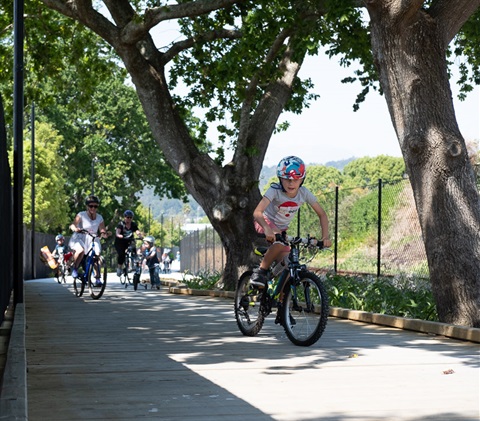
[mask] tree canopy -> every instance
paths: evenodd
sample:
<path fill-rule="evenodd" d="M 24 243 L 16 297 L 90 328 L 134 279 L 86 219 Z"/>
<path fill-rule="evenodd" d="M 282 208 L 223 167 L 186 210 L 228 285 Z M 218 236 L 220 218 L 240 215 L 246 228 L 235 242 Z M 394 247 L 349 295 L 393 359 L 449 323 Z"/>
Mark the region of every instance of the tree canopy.
<path fill-rule="evenodd" d="M 385 96 L 412 184 L 425 241 L 440 318 L 449 322 L 479 325 L 478 304 L 480 253 L 478 194 L 464 141 L 456 124 L 448 78 L 448 61 L 456 55 L 468 57 L 462 70 L 462 82 L 466 93 L 469 84 L 478 83 L 478 54 L 478 25 L 480 0 L 389 1 L 371 0 L 360 2 L 328 0 L 324 2 L 276 0 L 203 0 L 163 4 L 148 1 L 106 0 L 102 4 L 84 0 L 43 0 L 44 4 L 90 29 L 107 42 L 122 62 L 134 85 L 153 135 L 168 162 L 203 209 L 220 235 L 227 253 L 224 284 L 234 287 L 238 268 L 249 263 L 250 245 L 254 238 L 252 211 L 259 199 L 258 178 L 271 135 L 279 127 L 278 120 L 283 110 L 301 111 L 313 97 L 309 81 L 297 77 L 306 54 L 317 54 L 320 46 L 325 45 L 330 56 L 337 55 L 346 67 L 356 60 L 361 68 L 346 81 L 361 83 L 357 104 L 361 102 L 370 89 L 379 89 Z M 170 20 L 178 20 L 183 36 L 163 48 L 156 45 L 150 31 Z M 208 153 L 215 143 L 206 137 L 206 124 L 216 122 L 220 146 L 215 153 Z M 190 93 L 179 99 L 171 90 L 181 79 L 190 89 Z M 191 118 L 191 105 L 208 109 L 201 118 Z M 233 148 L 232 161 L 223 165 L 224 146 Z M 453 250 L 441 246 L 454 243 L 459 237 L 466 240 Z M 463 195 L 451 193 L 453 186 L 463 186 Z M 467 285 L 467 293 L 462 292 L 462 285 Z M 457 211 L 463 218 L 454 217 Z"/>

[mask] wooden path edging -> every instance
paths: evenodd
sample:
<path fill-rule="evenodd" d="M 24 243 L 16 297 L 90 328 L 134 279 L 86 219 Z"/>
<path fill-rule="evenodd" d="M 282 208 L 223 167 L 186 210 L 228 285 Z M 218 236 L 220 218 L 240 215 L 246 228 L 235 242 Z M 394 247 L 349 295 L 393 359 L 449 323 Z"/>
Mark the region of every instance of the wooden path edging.
<path fill-rule="evenodd" d="M 27 389 L 27 371 L 25 341 L 25 331 L 26 323 L 25 308 L 23 303 L 15 305 L 14 318 L 8 347 L 7 356 L 0 398 L 0 420 L 15 420 L 24 421 L 28 420 Z"/>

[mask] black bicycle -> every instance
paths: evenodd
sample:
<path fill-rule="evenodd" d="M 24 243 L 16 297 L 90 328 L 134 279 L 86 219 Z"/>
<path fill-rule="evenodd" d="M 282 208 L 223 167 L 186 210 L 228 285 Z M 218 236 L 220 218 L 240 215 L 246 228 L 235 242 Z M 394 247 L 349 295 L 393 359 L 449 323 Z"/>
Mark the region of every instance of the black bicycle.
<path fill-rule="evenodd" d="M 253 272 L 249 270 L 242 274 L 238 282 L 234 303 L 234 308 L 237 325 L 242 333 L 247 336 L 255 336 L 261 331 L 266 317 L 277 307 L 277 313 L 275 323 L 283 326 L 286 335 L 293 344 L 300 346 L 309 346 L 317 342 L 325 330 L 329 313 L 328 297 L 325 286 L 317 275 L 307 270 L 306 264 L 300 263 L 300 256 L 308 253 L 311 260 L 316 253 L 323 248 L 323 243 L 313 238 L 303 238 L 277 235 L 277 241 L 281 241 L 290 246 L 289 257 L 280 262 L 274 262 L 269 271 L 269 282 L 265 288 L 260 288 L 250 285 L 250 278 Z M 257 247 L 254 252 L 263 257 L 268 247 Z"/>
<path fill-rule="evenodd" d="M 135 241 L 142 241 L 142 238 L 131 238 L 130 243 L 126 250 L 126 256 L 124 265 L 121 273 L 119 277 L 120 282 L 126 288 L 130 285 L 134 284 L 133 279 L 130 275 L 130 273 L 135 272 L 139 258 L 136 252 L 136 248 Z"/>
<path fill-rule="evenodd" d="M 78 231 L 79 232 L 90 236 L 92 240 L 88 251 L 83 258 L 82 265 L 85 273 L 73 278 L 73 285 L 76 297 L 82 296 L 86 285 L 88 285 L 90 295 L 92 299 L 99 299 L 103 294 L 105 290 L 107 281 L 107 268 L 103 258 L 95 253 L 94 241 L 99 235 L 91 233 L 85 230 Z M 95 274 L 101 275 L 103 267 L 103 281 L 101 285 L 97 285 L 96 282 Z"/>

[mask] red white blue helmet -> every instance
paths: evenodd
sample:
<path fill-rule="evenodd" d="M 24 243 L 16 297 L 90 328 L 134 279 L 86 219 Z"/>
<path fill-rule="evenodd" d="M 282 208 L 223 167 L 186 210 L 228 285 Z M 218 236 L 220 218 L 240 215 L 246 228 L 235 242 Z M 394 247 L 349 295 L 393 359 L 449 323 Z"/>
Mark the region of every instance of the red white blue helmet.
<path fill-rule="evenodd" d="M 58 234 L 55 238 L 56 242 L 57 241 L 64 239 L 64 236 L 62 234 Z"/>
<path fill-rule="evenodd" d="M 306 175 L 306 167 L 303 161 L 299 158 L 295 156 L 289 156 L 282 159 L 279 163 L 277 167 L 277 175 L 279 178 L 290 179 L 304 179 Z"/>

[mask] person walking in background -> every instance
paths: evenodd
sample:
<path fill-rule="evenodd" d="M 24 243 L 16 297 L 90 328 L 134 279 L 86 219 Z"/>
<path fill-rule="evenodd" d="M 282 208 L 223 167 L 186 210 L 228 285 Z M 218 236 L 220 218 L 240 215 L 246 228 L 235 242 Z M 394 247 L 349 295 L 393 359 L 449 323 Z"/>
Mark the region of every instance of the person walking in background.
<path fill-rule="evenodd" d="M 331 247 L 329 236 L 329 225 L 326 213 L 319 204 L 316 198 L 307 188 L 302 186 L 306 176 L 306 167 L 303 161 L 294 155 L 282 159 L 277 166 L 277 175 L 280 183 L 272 183 L 254 211 L 254 223 L 257 232 L 265 235 L 267 241 L 272 243 L 262 260 L 259 268 L 255 269 L 250 280 L 250 284 L 263 289 L 268 279 L 268 272 L 271 265 L 274 261 L 280 261 L 289 253 L 290 248 L 281 242 L 275 240 L 275 235 L 287 231 L 290 223 L 303 203 L 308 203 L 318 216 L 321 230 L 321 239 L 326 247 Z"/>
<path fill-rule="evenodd" d="M 160 288 L 160 280 L 159 275 L 160 267 L 159 269 L 160 264 L 157 253 L 157 249 L 155 246 L 155 238 L 152 236 L 148 236 L 144 238 L 143 248 L 143 252 L 146 264 L 149 269 L 150 280 L 152 289 L 156 288 L 158 291 Z"/>
<path fill-rule="evenodd" d="M 74 260 L 72 272 L 72 277 L 78 278 L 78 269 L 84 256 L 88 251 L 90 247 L 92 238 L 79 231 L 85 230 L 93 234 L 99 234 L 103 238 L 107 238 L 108 236 L 103 217 L 97 212 L 100 202 L 97 196 L 91 195 L 85 199 L 86 211 L 79 212 L 70 226 L 71 231 L 74 233 L 71 238 L 69 244 L 74 253 Z M 101 253 L 101 247 L 99 237 L 94 240 L 95 253 L 99 258 Z M 95 273 L 96 282 L 96 286 L 101 286 L 100 273 Z"/>
<path fill-rule="evenodd" d="M 133 221 L 134 213 L 130 210 L 126 210 L 123 215 L 124 217 L 123 221 L 120 221 L 116 228 L 115 244 L 114 243 L 117 254 L 117 276 L 121 277 L 123 265 L 125 264 L 126 256 L 126 251 L 128 247 L 132 247 L 135 254 L 136 252 L 136 248 L 134 238 L 134 234 L 139 238 L 143 238 L 143 234 L 139 229 L 137 223 Z"/>

